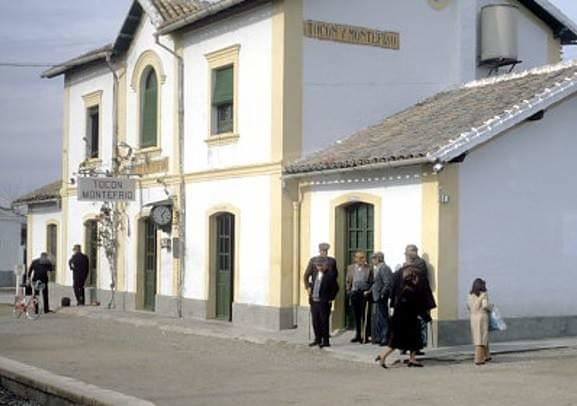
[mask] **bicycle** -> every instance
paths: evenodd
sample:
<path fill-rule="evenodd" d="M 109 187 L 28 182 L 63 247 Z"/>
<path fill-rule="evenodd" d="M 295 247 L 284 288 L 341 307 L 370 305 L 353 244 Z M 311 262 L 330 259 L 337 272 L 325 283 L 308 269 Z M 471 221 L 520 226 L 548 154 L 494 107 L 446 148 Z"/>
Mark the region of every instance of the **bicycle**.
<path fill-rule="evenodd" d="M 13 313 L 16 318 L 20 318 L 24 313 L 27 319 L 31 320 L 35 320 L 40 316 L 39 307 L 39 299 L 36 293 L 42 291 L 45 287 L 43 282 L 39 281 L 35 281 L 32 290 L 32 295 L 26 295 L 26 285 L 22 286 L 23 285 L 18 286 L 15 298 Z"/>

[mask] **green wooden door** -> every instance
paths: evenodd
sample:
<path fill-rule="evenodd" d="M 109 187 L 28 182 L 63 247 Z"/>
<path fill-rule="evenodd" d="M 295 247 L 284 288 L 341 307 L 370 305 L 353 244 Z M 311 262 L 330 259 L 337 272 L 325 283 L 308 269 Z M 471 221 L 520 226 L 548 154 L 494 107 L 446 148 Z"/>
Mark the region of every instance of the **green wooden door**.
<path fill-rule="evenodd" d="M 216 298 L 216 319 L 231 321 L 232 317 L 234 258 L 235 233 L 234 226 L 234 215 L 228 213 L 224 213 L 216 216 L 215 233 L 215 246 Z"/>
<path fill-rule="evenodd" d="M 346 235 L 346 255 L 347 265 L 352 264 L 355 253 L 360 250 L 365 251 L 368 261 L 374 250 L 374 205 L 363 203 L 356 203 L 346 208 L 346 221 L 345 225 Z M 353 319 L 348 302 L 345 305 L 345 326 L 350 329 L 354 327 Z"/>
<path fill-rule="evenodd" d="M 144 299 L 143 308 L 154 312 L 155 308 L 157 261 L 156 226 L 151 219 L 147 218 L 144 222 Z"/>

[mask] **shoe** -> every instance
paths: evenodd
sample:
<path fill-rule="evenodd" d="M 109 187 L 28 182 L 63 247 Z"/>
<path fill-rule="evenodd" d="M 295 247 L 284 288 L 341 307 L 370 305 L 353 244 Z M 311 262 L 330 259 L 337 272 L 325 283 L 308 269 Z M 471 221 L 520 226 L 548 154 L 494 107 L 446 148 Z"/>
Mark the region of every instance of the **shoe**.
<path fill-rule="evenodd" d="M 308 346 L 311 347 L 319 346 L 320 344 L 320 343 L 315 341 L 310 343 L 309 342 Z"/>
<path fill-rule="evenodd" d="M 475 363 L 476 366 L 480 366 L 485 365 L 485 362 L 475 362 Z"/>
<path fill-rule="evenodd" d="M 361 339 L 359 337 L 355 337 L 349 341 L 352 343 L 357 343 L 361 342 Z"/>
<path fill-rule="evenodd" d="M 485 362 L 489 362 L 492 361 L 492 357 L 488 357 L 490 358 L 487 358 L 486 357 Z"/>
<path fill-rule="evenodd" d="M 416 367 L 420 368 L 423 367 L 423 364 L 415 362 L 408 362 L 408 367 Z"/>
<path fill-rule="evenodd" d="M 328 343 L 321 343 L 319 346 L 320 348 L 331 347 L 330 343 L 326 342 Z"/>

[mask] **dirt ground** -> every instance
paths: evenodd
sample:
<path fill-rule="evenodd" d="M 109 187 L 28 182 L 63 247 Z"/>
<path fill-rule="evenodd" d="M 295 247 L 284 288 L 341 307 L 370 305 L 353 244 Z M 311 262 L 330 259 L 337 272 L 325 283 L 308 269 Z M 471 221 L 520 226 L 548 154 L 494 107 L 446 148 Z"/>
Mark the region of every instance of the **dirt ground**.
<path fill-rule="evenodd" d="M 63 375 L 155 402 L 160 405 L 369 405 L 494 405 L 521 406 L 532 405 L 577 406 L 577 349 L 534 352 L 496 357 L 495 362 L 483 367 L 476 367 L 470 362 L 428 362 L 422 370 L 400 366 L 385 370 L 377 366 L 338 360 L 318 349 L 285 344 L 253 344 L 238 340 L 210 338 L 162 331 L 154 327 L 140 327 L 108 320 L 96 320 L 56 313 L 41 317 L 38 321 L 16 320 L 11 317 L 11 309 L 0 305 L 0 355 Z"/>

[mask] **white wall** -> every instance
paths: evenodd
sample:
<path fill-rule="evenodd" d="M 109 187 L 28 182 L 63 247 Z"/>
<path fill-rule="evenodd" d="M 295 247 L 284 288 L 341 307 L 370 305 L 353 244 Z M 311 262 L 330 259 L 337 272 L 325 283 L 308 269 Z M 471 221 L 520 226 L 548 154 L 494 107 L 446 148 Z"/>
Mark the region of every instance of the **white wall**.
<path fill-rule="evenodd" d="M 158 134 L 162 156 L 172 156 L 174 152 L 175 120 L 176 116 L 175 111 L 177 104 L 177 85 L 175 63 L 175 58 L 168 52 L 156 44 L 154 36 L 155 30 L 149 19 L 145 16 L 138 29 L 126 57 L 127 93 L 127 129 L 126 140 L 129 145 L 138 148 L 140 143 L 139 124 L 139 82 L 137 77 L 135 88 L 131 87 L 134 74 L 134 70 L 138 60 L 145 51 L 154 51 L 161 62 L 165 77 L 165 83 L 160 83 L 162 78 L 158 77 L 160 108 L 160 130 Z M 175 48 L 169 36 L 163 36 L 159 41 L 170 49 Z M 160 72 L 155 72 L 160 76 Z"/>
<path fill-rule="evenodd" d="M 307 258 L 318 254 L 318 243 L 334 240 L 330 234 L 330 226 L 331 218 L 336 214 L 331 209 L 331 202 L 345 195 L 360 193 L 370 194 L 381 198 L 382 205 L 381 216 L 381 224 L 376 224 L 375 228 L 381 228 L 382 244 L 374 247 L 375 251 L 383 251 L 385 255 L 385 261 L 392 269 L 404 263 L 404 251 L 407 244 L 413 244 L 422 245 L 422 188 L 418 170 L 406 169 L 386 173 L 384 180 L 357 183 L 350 177 L 343 183 L 314 186 L 311 201 L 310 246 L 308 251 L 301 254 Z M 365 174 L 367 179 L 373 176 L 383 176 L 383 174 Z M 340 270 L 344 270 L 348 264 L 338 264 Z M 330 253 L 334 254 L 335 246 Z M 348 179 L 353 180 L 349 184 Z"/>
<path fill-rule="evenodd" d="M 233 206 L 240 212 L 240 229 L 235 230 L 240 249 L 236 252 L 239 266 L 236 270 L 239 284 L 235 286 L 235 302 L 260 305 L 269 305 L 269 295 L 271 260 L 270 244 L 271 222 L 281 220 L 271 218 L 271 176 L 257 176 L 248 178 L 239 178 L 188 184 L 186 189 L 187 197 L 187 216 L 186 221 L 187 235 L 185 297 L 195 299 L 206 300 L 208 288 L 207 271 L 209 266 L 207 262 L 209 249 L 207 245 L 209 221 L 208 212 L 216 207 Z"/>
<path fill-rule="evenodd" d="M 102 161 L 104 168 L 110 168 L 112 149 L 112 142 L 113 92 L 113 76 L 106 67 L 100 67 L 78 74 L 72 74 L 67 81 L 70 87 L 69 122 L 69 139 L 68 150 L 69 160 L 68 173 L 71 178 L 78 170 L 79 164 L 86 159 L 86 144 L 84 140 L 87 134 L 86 129 L 87 124 L 85 103 L 83 97 L 96 91 L 102 91 L 102 101 L 100 107 L 100 124 L 99 157 Z"/>
<path fill-rule="evenodd" d="M 270 161 L 271 154 L 272 42 L 272 6 L 266 5 L 226 20 L 215 23 L 206 28 L 183 34 L 182 43 L 184 47 L 185 79 L 185 172 L 192 172 L 225 167 L 245 165 Z M 211 115 L 210 94 L 211 72 L 205 55 L 234 45 L 240 45 L 238 73 L 238 133 L 240 137 L 237 143 L 224 146 L 208 146 L 205 141 L 209 135 Z"/>
<path fill-rule="evenodd" d="M 338 0 L 304 0 L 304 19 L 353 25 L 400 33 L 400 51 L 366 46 L 337 43 L 308 38 L 304 39 L 304 153 L 320 149 L 365 127 L 376 123 L 424 98 L 460 82 L 463 67 L 457 50 L 460 42 L 459 14 L 465 12 L 454 0 L 446 9 L 439 11 L 430 7 L 426 1 Z"/>
<path fill-rule="evenodd" d="M 62 263 L 63 247 L 61 247 L 62 227 L 62 215 L 60 211 L 55 209 L 48 209 L 44 211 L 37 211 L 28 214 L 29 223 L 30 227 L 26 230 L 29 234 L 29 241 L 32 245 L 27 247 L 28 251 L 28 258 L 35 259 L 39 257 L 42 252 L 47 252 L 46 238 L 47 236 L 47 227 L 49 223 L 57 224 L 57 253 L 60 257 L 57 260 L 56 266 L 57 278 L 59 274 L 66 274 L 68 270 L 67 268 L 63 268 Z"/>
<path fill-rule="evenodd" d="M 25 223 L 25 219 L 18 217 L 3 217 L 0 213 L 0 271 L 13 271 L 16 265 L 23 263 L 22 250 L 20 245 L 22 224 Z"/>
<path fill-rule="evenodd" d="M 541 121 L 524 123 L 471 153 L 460 167 L 460 196 L 459 289 L 460 317 L 466 317 L 464 304 L 474 278 L 479 277 L 487 280 L 490 295 L 505 317 L 568 315 L 577 315 L 577 302 L 575 298 L 575 265 L 577 261 L 577 192 L 574 179 L 574 153 L 577 149 L 577 137 L 575 132 L 577 101 L 576 97 L 551 109 Z"/>

